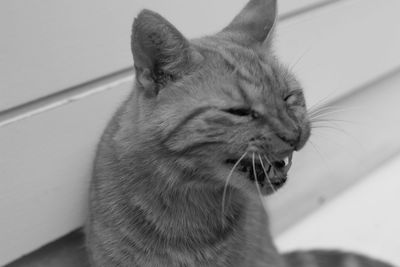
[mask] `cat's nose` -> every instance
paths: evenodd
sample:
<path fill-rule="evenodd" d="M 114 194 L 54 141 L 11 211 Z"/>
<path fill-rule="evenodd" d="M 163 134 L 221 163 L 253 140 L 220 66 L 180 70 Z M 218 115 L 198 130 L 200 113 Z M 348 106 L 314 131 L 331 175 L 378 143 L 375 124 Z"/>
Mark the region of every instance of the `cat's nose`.
<path fill-rule="evenodd" d="M 278 134 L 278 137 L 292 148 L 295 150 L 299 145 L 301 138 L 301 131 L 300 130 L 290 133 L 282 133 Z"/>

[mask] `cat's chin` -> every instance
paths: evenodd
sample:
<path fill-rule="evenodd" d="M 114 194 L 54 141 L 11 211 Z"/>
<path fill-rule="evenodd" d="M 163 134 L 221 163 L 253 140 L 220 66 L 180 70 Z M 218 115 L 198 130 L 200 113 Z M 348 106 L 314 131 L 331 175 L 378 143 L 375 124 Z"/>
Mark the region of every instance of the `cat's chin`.
<path fill-rule="evenodd" d="M 292 153 L 290 155 L 281 160 L 271 162 L 266 160 L 255 160 L 253 166 L 253 160 L 248 158 L 243 159 L 235 166 L 238 160 L 239 159 L 228 159 L 224 162 L 231 168 L 235 167 L 235 172 L 239 173 L 246 179 L 251 183 L 254 184 L 256 190 L 260 191 L 261 195 L 270 195 L 278 190 L 283 187 L 287 180 L 287 173 L 291 166 L 292 162 Z"/>

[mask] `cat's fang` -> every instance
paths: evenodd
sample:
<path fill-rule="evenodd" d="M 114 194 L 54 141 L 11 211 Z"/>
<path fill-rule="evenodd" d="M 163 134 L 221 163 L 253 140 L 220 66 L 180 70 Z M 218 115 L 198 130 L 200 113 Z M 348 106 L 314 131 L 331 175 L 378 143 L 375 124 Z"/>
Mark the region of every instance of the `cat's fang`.
<path fill-rule="evenodd" d="M 290 161 L 289 157 L 286 157 L 282 160 L 284 161 L 284 165 L 287 166 L 288 165 Z"/>
<path fill-rule="evenodd" d="M 285 164 L 284 169 L 284 171 L 286 174 L 289 170 L 292 164 L 292 158 L 293 154 L 291 152 L 291 154 L 283 159 L 283 160 Z"/>
<path fill-rule="evenodd" d="M 291 154 L 283 159 L 285 166 L 291 165 L 292 162 L 292 158 L 293 154 L 291 152 Z"/>

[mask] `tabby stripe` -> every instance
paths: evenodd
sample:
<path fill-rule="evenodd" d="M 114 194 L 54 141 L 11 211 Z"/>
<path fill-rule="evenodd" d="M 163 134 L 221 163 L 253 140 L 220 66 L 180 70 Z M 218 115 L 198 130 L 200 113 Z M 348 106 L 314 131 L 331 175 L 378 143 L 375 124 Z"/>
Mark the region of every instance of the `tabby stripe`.
<path fill-rule="evenodd" d="M 296 251 L 285 255 L 285 260 L 289 263 L 288 266 L 293 267 L 299 267 L 303 266 L 308 267 L 318 267 L 318 265 L 316 259 L 312 253 L 306 252 L 302 252 Z"/>
<path fill-rule="evenodd" d="M 254 77 L 250 77 L 243 74 L 242 72 L 238 71 L 238 69 L 235 69 L 236 73 L 235 74 L 241 79 L 239 80 L 243 80 L 250 84 L 255 84 L 255 79 Z"/>
<path fill-rule="evenodd" d="M 201 148 L 205 146 L 215 145 L 227 143 L 224 141 L 203 141 L 205 142 L 201 142 L 193 143 L 183 148 L 178 151 L 176 151 L 180 154 L 186 154 L 195 150 Z"/>
<path fill-rule="evenodd" d="M 240 94 L 244 101 L 247 105 L 251 106 L 252 101 L 251 100 L 247 94 L 246 90 L 245 90 L 240 81 L 241 80 L 237 80 L 237 87 Z"/>
<path fill-rule="evenodd" d="M 186 124 L 191 120 L 203 113 L 209 110 L 215 108 L 211 106 L 206 106 L 204 107 L 200 107 L 194 110 L 187 115 L 174 127 L 172 129 L 167 135 L 161 142 L 164 143 L 166 142 L 178 132 L 179 132 L 181 127 L 182 127 Z"/>
<path fill-rule="evenodd" d="M 280 83 L 281 79 L 280 81 L 280 75 L 281 77 L 280 73 L 278 73 L 276 69 L 272 67 L 270 67 L 272 76 L 272 83 L 279 86 L 273 86 L 273 88 L 276 87 L 274 88 L 279 88 Z"/>
<path fill-rule="evenodd" d="M 304 254 L 300 254 L 299 257 L 301 259 L 299 259 L 302 264 L 307 267 L 317 267 L 320 265 L 318 264 L 317 263 L 316 258 L 310 253 L 302 253 Z"/>
<path fill-rule="evenodd" d="M 366 265 L 361 265 L 360 261 L 361 260 L 354 255 L 352 254 L 347 254 L 343 259 L 343 267 L 361 267 Z"/>
<path fill-rule="evenodd" d="M 221 116 L 215 115 L 214 117 L 210 117 L 205 119 L 205 122 L 212 125 L 218 124 L 216 125 L 220 126 L 224 126 L 228 127 L 236 125 L 236 123 L 232 120 L 226 116 Z M 211 129 L 208 129 L 204 132 L 209 132 L 214 129 L 212 127 Z M 221 135 L 225 133 L 225 131 L 220 131 L 222 130 L 216 132 L 220 132 Z M 215 130 L 214 131 L 215 133 Z"/>
<path fill-rule="evenodd" d="M 237 59 L 231 54 L 228 53 L 227 50 L 223 50 L 218 48 L 218 44 L 214 47 L 208 45 L 206 46 L 201 46 L 202 49 L 212 52 L 216 54 L 219 54 L 224 61 L 227 66 L 241 78 L 246 81 L 250 83 L 254 83 L 254 78 L 246 69 L 242 68 L 238 68 L 239 64 Z M 230 48 L 235 51 L 236 47 L 237 46 L 232 46 L 231 47 L 230 43 L 226 43 L 225 47 Z M 240 47 L 241 50 L 244 47 Z M 229 47 L 226 45 L 230 45 Z"/>
<path fill-rule="evenodd" d="M 330 266 L 334 267 L 338 266 L 345 267 L 341 264 L 343 264 L 343 259 L 346 254 L 342 253 L 339 253 L 335 251 L 334 251 L 315 250 L 317 251 L 311 251 L 307 253 L 312 254 L 313 254 L 316 259 L 317 259 L 319 266 L 325 266 L 329 267 Z"/>
<path fill-rule="evenodd" d="M 229 55 L 228 53 L 220 51 L 218 51 L 224 61 L 227 66 L 233 70 L 234 74 L 238 75 L 237 76 L 251 84 L 253 84 L 255 79 L 256 78 L 250 74 L 252 73 L 249 72 L 244 68 L 236 61 L 238 61 L 233 55 Z"/>
<path fill-rule="evenodd" d="M 392 265 L 385 263 L 375 259 L 354 253 L 337 251 L 338 250 L 311 250 L 309 251 L 297 251 L 289 253 L 284 255 L 289 267 L 312 267 L 316 266 L 321 267 L 393 267 Z"/>
<path fill-rule="evenodd" d="M 264 84 L 266 84 L 270 85 L 274 84 L 274 80 L 271 78 L 274 76 L 273 73 L 273 68 L 266 63 L 262 64 L 260 64 L 262 69 L 264 70 L 264 74 L 266 74 L 263 76 L 264 80 Z"/>
<path fill-rule="evenodd" d="M 190 229 L 181 229 L 187 232 L 186 236 L 182 231 L 179 236 L 177 231 L 175 234 L 168 230 L 168 227 L 164 228 L 162 227 L 166 225 L 166 222 L 158 223 L 146 218 L 146 212 L 139 206 L 131 205 L 130 210 L 132 213 L 130 227 L 124 235 L 123 241 L 131 245 L 136 249 L 142 251 L 146 251 L 150 248 L 156 248 L 165 245 L 171 246 L 174 249 L 185 251 L 189 251 L 192 253 L 197 253 L 202 249 L 207 249 L 210 247 L 216 247 L 228 239 L 234 233 L 242 219 L 242 214 L 240 208 L 234 208 L 230 217 L 227 217 L 226 223 L 223 227 L 218 225 L 213 226 L 210 232 L 203 232 L 194 228 L 192 232 Z M 145 239 L 146 241 L 147 245 L 143 245 Z"/>

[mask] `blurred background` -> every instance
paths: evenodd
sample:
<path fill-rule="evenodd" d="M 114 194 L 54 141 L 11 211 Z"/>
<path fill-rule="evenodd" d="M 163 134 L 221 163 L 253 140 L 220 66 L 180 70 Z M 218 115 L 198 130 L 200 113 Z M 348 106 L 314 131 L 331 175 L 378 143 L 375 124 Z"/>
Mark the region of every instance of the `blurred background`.
<path fill-rule="evenodd" d="M 160 12 L 189 38 L 217 32 L 224 27 L 245 4 L 248 0 L 121 0 L 117 1 L 95 0 L 76 1 L 58 0 L 1 0 L 0 5 L 0 251 L 0 266 L 85 266 L 82 236 L 79 230 L 85 220 L 88 185 L 95 148 L 101 133 L 117 106 L 131 90 L 133 78 L 132 61 L 130 50 L 130 29 L 134 16 L 144 7 Z M 278 193 L 265 200 L 270 210 L 273 229 L 279 248 L 284 251 L 300 248 L 330 247 L 362 252 L 400 265 L 400 214 L 397 207 L 400 202 L 400 70 L 400 0 L 279 0 L 279 19 L 276 31 L 274 49 L 278 57 L 294 71 L 303 85 L 309 108 L 321 110 L 310 141 L 304 149 L 295 155 L 287 186 Z"/>

